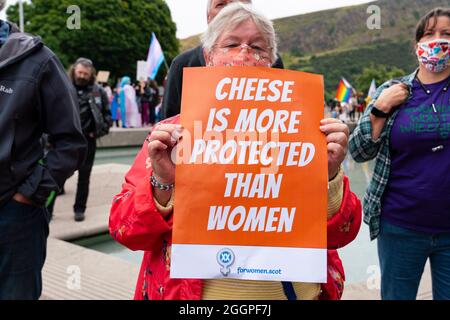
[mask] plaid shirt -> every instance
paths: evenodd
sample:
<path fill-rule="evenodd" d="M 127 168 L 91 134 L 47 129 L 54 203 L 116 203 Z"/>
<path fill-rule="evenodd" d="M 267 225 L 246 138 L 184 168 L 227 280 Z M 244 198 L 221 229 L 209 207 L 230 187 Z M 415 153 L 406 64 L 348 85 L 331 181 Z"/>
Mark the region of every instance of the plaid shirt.
<path fill-rule="evenodd" d="M 379 233 L 381 210 L 381 200 L 390 176 L 391 161 L 390 148 L 390 135 L 396 117 L 399 111 L 398 108 L 388 119 L 378 140 L 373 140 L 372 135 L 372 127 L 370 115 L 375 102 L 383 91 L 393 85 L 394 81 L 389 81 L 379 87 L 372 101 L 368 106 L 355 129 L 350 138 L 349 147 L 352 156 L 356 162 L 364 162 L 372 160 L 376 158 L 374 173 L 370 184 L 366 192 L 363 203 L 364 218 L 364 222 L 369 225 L 371 241 L 376 239 Z M 417 73 L 417 69 L 414 73 L 400 79 L 399 81 L 408 85 L 410 89 L 410 94 L 408 99 L 411 98 L 411 87 Z"/>

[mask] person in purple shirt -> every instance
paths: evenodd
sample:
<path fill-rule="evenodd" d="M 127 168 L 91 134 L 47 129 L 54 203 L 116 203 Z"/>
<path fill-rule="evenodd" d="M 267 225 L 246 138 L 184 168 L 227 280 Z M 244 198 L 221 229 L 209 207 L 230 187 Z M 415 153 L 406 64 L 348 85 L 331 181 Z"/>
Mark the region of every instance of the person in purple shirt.
<path fill-rule="evenodd" d="M 424 233 L 433 234 L 450 233 L 450 103 L 449 76 L 446 79 L 425 85 L 417 77 L 412 84 L 412 97 L 400 109 L 393 126 L 391 133 L 391 144 L 390 148 L 392 160 L 390 177 L 382 201 L 382 219 L 392 224 Z"/>
<path fill-rule="evenodd" d="M 432 276 L 433 296 L 435 300 L 450 300 L 450 47 L 450 8 L 436 8 L 421 19 L 416 30 L 416 51 L 419 63 L 417 71 L 399 81 L 391 81 L 380 88 L 374 98 L 375 102 L 368 109 L 355 130 L 350 142 L 350 149 L 354 159 L 361 162 L 377 157 L 374 177 L 365 198 L 365 220 L 370 226 L 372 239 L 378 238 L 378 250 L 381 272 L 381 297 L 385 300 L 416 300 L 419 285 L 426 262 L 430 261 Z"/>

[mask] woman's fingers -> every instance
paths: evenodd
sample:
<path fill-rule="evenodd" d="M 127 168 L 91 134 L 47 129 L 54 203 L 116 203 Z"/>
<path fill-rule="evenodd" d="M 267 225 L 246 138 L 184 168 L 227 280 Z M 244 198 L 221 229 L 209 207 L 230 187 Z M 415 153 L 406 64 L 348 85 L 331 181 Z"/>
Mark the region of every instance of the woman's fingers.
<path fill-rule="evenodd" d="M 401 88 L 406 90 L 408 89 L 408 85 L 404 83 L 398 83 L 400 84 L 396 84 L 391 87 L 394 88 Z"/>
<path fill-rule="evenodd" d="M 327 145 L 328 155 L 328 159 L 329 165 L 331 170 L 338 170 L 338 169 L 344 160 L 346 156 L 346 147 L 345 149 L 342 145 L 335 143 L 330 143 Z"/>
<path fill-rule="evenodd" d="M 169 147 L 173 147 L 179 140 L 182 134 L 182 130 L 183 130 L 182 126 L 178 125 L 170 124 L 159 124 L 161 125 L 157 125 L 150 135 L 149 142 L 156 140 L 158 140 L 162 142 L 168 146 Z"/>
<path fill-rule="evenodd" d="M 402 84 L 397 85 L 396 92 L 400 97 L 401 98 L 406 99 L 408 97 L 409 93 L 409 87 L 405 84 L 402 83 Z"/>
<path fill-rule="evenodd" d="M 176 144 L 179 142 L 181 135 L 183 129 L 181 125 L 171 124 L 158 124 L 152 132 L 148 140 L 148 148 L 149 164 L 153 169 L 153 173 L 161 179 L 161 181 L 173 181 L 174 171 L 174 165 L 171 157 L 171 153 Z"/>
<path fill-rule="evenodd" d="M 327 145 L 328 155 L 328 171 L 329 179 L 331 179 L 336 176 L 343 161 L 344 161 L 346 154 L 346 149 L 341 145 L 337 143 L 330 143 Z"/>
<path fill-rule="evenodd" d="M 348 137 L 350 133 L 349 132 L 349 127 L 341 121 L 337 119 L 325 119 L 321 121 L 320 131 L 321 130 L 324 134 L 328 135 L 332 133 L 338 132 L 342 132 L 343 133 Z"/>
<path fill-rule="evenodd" d="M 168 133 L 171 135 L 175 134 L 175 133 L 179 134 L 182 133 L 183 129 L 184 128 L 180 125 L 172 124 L 159 124 L 154 128 L 153 132 L 158 131 L 163 131 Z"/>
<path fill-rule="evenodd" d="M 329 171 L 329 178 L 333 177 L 339 169 L 346 156 L 348 148 L 349 132 L 348 126 L 337 119 L 325 119 L 321 121 L 321 126 L 320 128 L 323 133 L 326 134 L 328 155 Z"/>
<path fill-rule="evenodd" d="M 409 88 L 406 84 L 400 83 L 402 84 L 398 84 L 394 85 L 387 89 L 383 91 L 377 101 L 383 105 L 387 105 L 389 110 L 382 110 L 386 112 L 387 112 L 391 109 L 400 105 L 405 102 L 409 95 Z"/>
<path fill-rule="evenodd" d="M 168 152 L 169 147 L 166 144 L 159 140 L 154 140 L 149 142 L 148 147 L 148 157 L 147 167 L 151 167 L 155 176 L 159 178 L 158 182 L 159 181 L 163 183 L 168 182 L 173 183 L 175 167 Z M 165 132 L 167 135 L 169 134 Z"/>
<path fill-rule="evenodd" d="M 327 148 L 328 152 L 332 154 L 333 156 L 333 158 L 341 158 L 342 160 L 342 162 L 346 155 L 346 151 L 344 147 L 340 144 L 336 143 L 328 143 Z M 339 164 L 340 166 L 340 163 Z"/>
<path fill-rule="evenodd" d="M 328 172 L 330 179 L 336 175 L 340 167 L 346 156 L 348 147 L 349 133 L 349 127 L 341 121 L 337 119 L 325 119 L 321 121 L 321 125 L 320 129 L 327 137 L 328 165 L 329 163 Z"/>
<path fill-rule="evenodd" d="M 341 132 L 333 132 L 327 136 L 327 144 L 334 143 L 341 145 L 343 148 L 347 148 L 348 144 L 348 137 L 345 133 Z"/>
<path fill-rule="evenodd" d="M 337 123 L 342 123 L 342 121 L 338 119 L 332 118 L 326 118 L 321 120 L 321 124 L 322 126 L 325 125 Z"/>
<path fill-rule="evenodd" d="M 176 144 L 177 140 L 169 133 L 165 131 L 153 131 L 151 135 L 149 140 L 150 142 L 155 141 L 159 141 L 163 143 L 168 147 L 172 147 Z"/>
<path fill-rule="evenodd" d="M 154 140 L 148 143 L 148 154 L 151 160 L 152 159 L 157 160 L 158 156 L 161 152 L 165 152 L 168 148 L 168 146 L 162 142 L 158 140 Z"/>

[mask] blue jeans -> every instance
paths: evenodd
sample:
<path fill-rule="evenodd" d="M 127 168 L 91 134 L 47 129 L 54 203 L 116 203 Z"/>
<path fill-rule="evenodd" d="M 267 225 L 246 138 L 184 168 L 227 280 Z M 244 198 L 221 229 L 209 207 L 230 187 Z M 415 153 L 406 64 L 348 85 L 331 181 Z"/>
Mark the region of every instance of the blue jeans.
<path fill-rule="evenodd" d="M 380 233 L 378 237 L 378 250 L 381 272 L 381 298 L 384 300 L 415 300 L 417 295 L 420 282 L 427 259 L 430 259 L 430 263 L 432 276 L 433 298 L 436 300 L 450 300 L 450 233 L 436 234 L 428 234 L 402 228 L 382 221 L 381 226 Z"/>
<path fill-rule="evenodd" d="M 46 257 L 46 251 L 47 239 L 49 231 L 48 220 L 48 213 L 46 209 L 25 205 L 11 200 L 0 208 L 0 300 L 35 300 L 39 299 L 42 289 L 42 280 L 41 273 Z"/>

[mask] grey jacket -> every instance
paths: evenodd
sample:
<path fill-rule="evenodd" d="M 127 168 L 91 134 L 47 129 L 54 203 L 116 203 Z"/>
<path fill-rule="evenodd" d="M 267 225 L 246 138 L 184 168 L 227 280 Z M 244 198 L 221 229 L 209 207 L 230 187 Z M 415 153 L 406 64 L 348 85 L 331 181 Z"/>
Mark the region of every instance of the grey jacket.
<path fill-rule="evenodd" d="M 19 192 L 29 199 L 37 206 L 43 206 L 52 192 L 59 190 L 63 183 L 83 162 L 86 154 L 86 142 L 81 130 L 75 91 L 67 76 L 61 63 L 52 51 L 43 45 L 40 38 L 18 32 L 17 27 L 11 24 L 11 33 L 4 45 L 0 47 L 0 207 L 10 200 L 15 193 Z M 43 147 L 39 140 L 44 133 L 49 134 L 55 146 L 44 158 Z"/>

